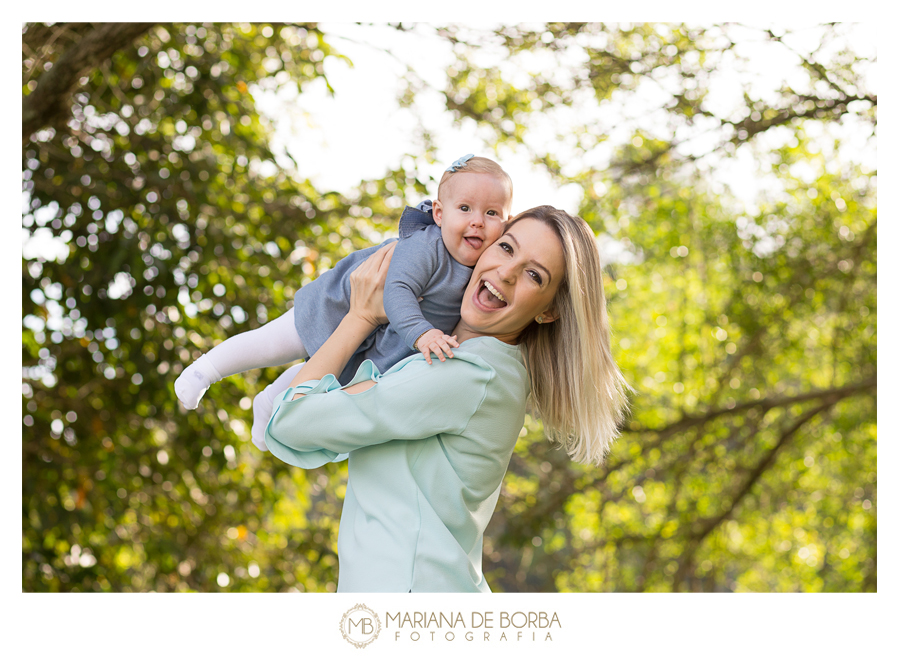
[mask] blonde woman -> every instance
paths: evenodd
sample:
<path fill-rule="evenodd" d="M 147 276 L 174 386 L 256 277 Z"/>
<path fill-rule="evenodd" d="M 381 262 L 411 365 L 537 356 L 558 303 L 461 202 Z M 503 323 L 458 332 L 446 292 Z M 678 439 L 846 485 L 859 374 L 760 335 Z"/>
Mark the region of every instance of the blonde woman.
<path fill-rule="evenodd" d="M 523 212 L 510 221 L 501 237 L 479 257 L 463 298 L 452 358 L 429 365 L 421 355 L 409 357 L 383 374 L 366 361 L 349 384 L 341 388 L 333 374 L 341 372 L 361 341 L 386 320 L 381 297 L 392 247 L 377 251 L 351 279 L 351 309 L 332 336 L 294 377 L 290 387 L 279 396 L 265 434 L 267 446 L 278 459 L 309 469 L 349 454 L 349 478 L 339 531 L 340 592 L 490 592 L 482 572 L 482 535 L 496 505 L 502 480 L 523 422 L 528 396 L 541 416 L 549 438 L 562 444 L 575 461 L 600 464 L 613 440 L 626 403 L 626 385 L 612 358 L 600 263 L 593 234 L 583 220 L 546 205 Z"/>

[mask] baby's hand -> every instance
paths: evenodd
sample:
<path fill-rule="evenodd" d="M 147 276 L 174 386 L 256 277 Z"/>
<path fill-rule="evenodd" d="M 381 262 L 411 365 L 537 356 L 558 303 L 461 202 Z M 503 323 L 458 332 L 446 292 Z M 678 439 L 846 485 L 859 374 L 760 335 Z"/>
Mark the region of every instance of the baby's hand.
<path fill-rule="evenodd" d="M 451 358 L 454 356 L 450 347 L 459 347 L 456 337 L 445 335 L 440 329 L 433 329 L 426 332 L 416 340 L 416 347 L 424 356 L 428 364 L 432 364 L 431 355 L 432 351 L 438 357 L 441 362 L 445 361 L 445 354 Z"/>

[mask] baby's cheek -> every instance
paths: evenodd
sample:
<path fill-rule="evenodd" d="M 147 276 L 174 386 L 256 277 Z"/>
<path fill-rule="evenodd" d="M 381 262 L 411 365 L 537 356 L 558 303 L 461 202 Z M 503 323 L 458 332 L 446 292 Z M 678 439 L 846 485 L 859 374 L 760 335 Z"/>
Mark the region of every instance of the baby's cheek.
<path fill-rule="evenodd" d="M 493 221 L 487 226 L 485 245 L 489 246 L 495 242 L 503 234 L 504 223 L 498 219 Z"/>

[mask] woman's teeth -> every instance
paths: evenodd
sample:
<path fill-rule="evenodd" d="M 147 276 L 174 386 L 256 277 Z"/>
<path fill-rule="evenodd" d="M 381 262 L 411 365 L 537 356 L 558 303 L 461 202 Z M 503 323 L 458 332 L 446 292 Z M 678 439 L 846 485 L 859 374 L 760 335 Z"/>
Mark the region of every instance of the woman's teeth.
<path fill-rule="evenodd" d="M 489 283 L 490 282 L 485 281 L 485 285 L 488 290 L 496 297 L 501 301 L 506 302 L 506 300 L 504 296 Z"/>
<path fill-rule="evenodd" d="M 502 294 L 498 291 L 489 283 L 483 281 L 478 290 L 477 295 L 477 299 L 483 307 L 494 309 L 501 309 L 508 305 Z"/>

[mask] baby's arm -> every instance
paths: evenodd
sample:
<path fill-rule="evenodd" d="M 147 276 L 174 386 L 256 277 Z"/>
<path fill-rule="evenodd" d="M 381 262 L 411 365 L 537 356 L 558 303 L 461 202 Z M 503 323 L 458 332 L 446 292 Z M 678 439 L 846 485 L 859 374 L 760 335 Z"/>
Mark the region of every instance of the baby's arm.
<path fill-rule="evenodd" d="M 426 320 L 422 314 L 419 301 L 439 266 L 437 248 L 444 246 L 425 239 L 426 233 L 422 231 L 399 241 L 392 259 L 385 284 L 384 301 L 385 312 L 393 328 L 401 337 L 409 348 L 421 352 L 430 365 L 432 352 L 444 362 L 445 356 L 453 357 L 450 346 L 459 347 L 455 338 L 446 335 Z"/>

